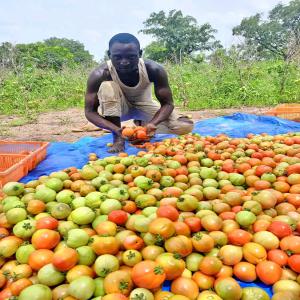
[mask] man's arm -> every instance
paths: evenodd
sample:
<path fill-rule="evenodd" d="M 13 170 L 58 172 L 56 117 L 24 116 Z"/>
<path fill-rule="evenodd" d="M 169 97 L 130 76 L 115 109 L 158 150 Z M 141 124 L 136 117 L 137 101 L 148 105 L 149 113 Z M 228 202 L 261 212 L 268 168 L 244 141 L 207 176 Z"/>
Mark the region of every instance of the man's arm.
<path fill-rule="evenodd" d="M 107 76 L 105 73 L 104 67 L 100 67 L 100 68 L 93 71 L 90 75 L 87 82 L 87 87 L 85 97 L 85 115 L 88 120 L 92 123 L 98 127 L 109 130 L 118 135 L 120 135 L 120 128 L 108 120 L 98 114 L 99 101 L 97 94 L 100 86 L 103 81 L 107 80 Z"/>
<path fill-rule="evenodd" d="M 168 119 L 174 108 L 172 94 L 168 81 L 168 77 L 166 72 L 163 67 L 156 63 L 151 61 L 148 66 L 147 71 L 148 69 L 149 80 L 154 83 L 154 89 L 157 100 L 161 103 L 161 107 L 154 116 L 150 122 L 152 124 L 156 126 L 160 123 Z"/>

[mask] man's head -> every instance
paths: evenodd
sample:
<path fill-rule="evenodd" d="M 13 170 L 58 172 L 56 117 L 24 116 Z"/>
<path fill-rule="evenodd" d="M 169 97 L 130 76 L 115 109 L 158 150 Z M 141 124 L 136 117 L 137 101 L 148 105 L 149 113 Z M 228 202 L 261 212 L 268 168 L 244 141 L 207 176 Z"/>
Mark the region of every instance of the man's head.
<path fill-rule="evenodd" d="M 137 38 L 131 34 L 127 33 L 119 33 L 111 38 L 109 42 L 109 46 L 108 55 L 117 71 L 121 73 L 125 73 L 132 72 L 138 68 L 139 57 L 140 59 L 142 52 L 140 48 L 140 44 Z"/>

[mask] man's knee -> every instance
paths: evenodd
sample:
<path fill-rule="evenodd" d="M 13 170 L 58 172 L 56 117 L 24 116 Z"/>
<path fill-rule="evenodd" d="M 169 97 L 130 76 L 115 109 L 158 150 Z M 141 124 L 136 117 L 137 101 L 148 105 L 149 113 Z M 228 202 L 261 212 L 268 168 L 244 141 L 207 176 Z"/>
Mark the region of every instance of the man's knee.
<path fill-rule="evenodd" d="M 175 121 L 171 129 L 172 133 L 180 135 L 186 134 L 191 133 L 194 127 L 194 122 L 190 119 L 186 117 L 181 117 Z"/>

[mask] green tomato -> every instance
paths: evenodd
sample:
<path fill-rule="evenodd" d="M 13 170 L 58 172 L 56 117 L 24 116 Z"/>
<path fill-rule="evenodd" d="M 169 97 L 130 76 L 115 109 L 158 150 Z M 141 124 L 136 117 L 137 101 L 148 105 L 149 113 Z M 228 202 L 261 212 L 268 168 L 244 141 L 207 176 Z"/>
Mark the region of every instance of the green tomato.
<path fill-rule="evenodd" d="M 95 218 L 95 214 L 91 208 L 87 207 L 80 207 L 78 208 L 77 208 L 71 213 L 71 217 L 73 222 L 79 225 L 86 225 L 90 223 L 92 223 Z"/>
<path fill-rule="evenodd" d="M 55 286 L 61 283 L 65 280 L 65 275 L 61 272 L 59 272 L 52 264 L 48 264 L 44 266 L 39 270 L 37 275 L 39 282 L 40 283 L 50 287 L 51 286 Z"/>
<path fill-rule="evenodd" d="M 23 289 L 18 298 L 18 300 L 52 300 L 52 293 L 49 287 L 41 284 L 35 284 Z"/>
<path fill-rule="evenodd" d="M 67 245 L 72 248 L 76 248 L 87 245 L 87 244 L 89 240 L 89 235 L 82 229 L 72 229 L 68 231 L 67 240 Z"/>
<path fill-rule="evenodd" d="M 93 296 L 96 286 L 94 281 L 91 277 L 85 276 L 80 276 L 71 282 L 68 289 L 69 294 L 77 299 L 81 300 L 85 300 L 89 299 Z"/>
<path fill-rule="evenodd" d="M 79 256 L 78 264 L 81 265 L 91 266 L 95 261 L 96 259 L 96 255 L 94 251 L 93 251 L 91 247 L 87 246 L 80 246 L 82 247 L 78 247 L 76 250 Z"/>
<path fill-rule="evenodd" d="M 32 236 L 36 229 L 36 222 L 33 220 L 29 220 L 27 219 L 17 223 L 13 228 L 13 231 L 14 235 L 25 240 L 30 238 Z"/>
<path fill-rule="evenodd" d="M 21 264 L 27 264 L 29 259 L 30 254 L 36 250 L 32 244 L 27 244 L 29 245 L 21 245 L 16 252 L 16 260 Z"/>

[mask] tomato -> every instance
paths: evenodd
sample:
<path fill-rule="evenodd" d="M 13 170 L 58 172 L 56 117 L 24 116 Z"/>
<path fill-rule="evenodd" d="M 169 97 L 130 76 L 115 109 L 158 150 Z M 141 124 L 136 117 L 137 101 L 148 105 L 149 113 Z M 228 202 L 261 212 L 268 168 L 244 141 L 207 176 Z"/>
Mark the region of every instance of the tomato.
<path fill-rule="evenodd" d="M 201 230 L 201 220 L 197 217 L 189 217 L 184 219 L 184 223 L 186 223 L 189 227 L 192 233 L 193 232 L 197 232 Z"/>
<path fill-rule="evenodd" d="M 100 223 L 94 228 L 98 235 L 103 236 L 115 236 L 117 232 L 117 225 L 111 221 L 104 221 Z"/>
<path fill-rule="evenodd" d="M 88 242 L 90 238 L 88 234 L 82 229 L 78 229 L 77 228 L 73 229 L 70 229 L 67 234 L 67 245 L 72 248 L 75 248 L 86 245 Z"/>
<path fill-rule="evenodd" d="M 241 298 L 242 294 L 242 290 L 238 283 L 232 278 L 219 278 L 214 282 L 214 287 L 216 292 L 222 299 L 227 300 L 237 300 Z"/>
<path fill-rule="evenodd" d="M 243 246 L 243 251 L 244 259 L 250 263 L 255 264 L 260 263 L 258 262 L 263 261 L 266 259 L 267 255 L 267 253 L 264 247 L 259 244 L 251 242 L 247 243 Z"/>
<path fill-rule="evenodd" d="M 298 236 L 289 236 L 282 238 L 280 242 L 280 246 L 281 250 L 288 252 L 289 255 L 289 253 L 296 254 L 300 254 L 300 237 Z"/>
<path fill-rule="evenodd" d="M 91 298 L 94 293 L 95 288 L 95 284 L 93 279 L 87 276 L 81 276 L 71 282 L 68 289 L 68 293 L 75 298 L 78 299 L 86 300 Z"/>
<path fill-rule="evenodd" d="M 53 230 L 45 229 L 39 229 L 33 234 L 31 242 L 36 249 L 52 249 L 58 244 L 60 240 L 60 236 L 59 233 Z"/>
<path fill-rule="evenodd" d="M 101 277 L 104 277 L 111 272 L 116 271 L 119 269 L 119 262 L 118 258 L 112 255 L 108 254 L 105 254 L 98 257 L 95 262 L 94 267 L 96 274 Z"/>
<path fill-rule="evenodd" d="M 252 282 L 256 280 L 256 272 L 255 265 L 252 264 L 247 262 L 240 262 L 234 266 L 233 269 L 233 274 L 240 280 L 247 282 Z"/>
<path fill-rule="evenodd" d="M 52 300 L 52 294 L 50 288 L 44 285 L 40 284 L 35 284 L 25 288 L 20 294 L 18 299 L 21 300 L 26 300 L 30 299 L 39 300 Z"/>
<path fill-rule="evenodd" d="M 234 230 L 230 232 L 227 234 L 229 243 L 238 246 L 242 246 L 247 243 L 251 241 L 252 237 L 252 235 L 248 232 L 244 230 L 240 229 L 234 229 Z"/>
<path fill-rule="evenodd" d="M 174 235 L 175 231 L 175 227 L 172 221 L 166 218 L 156 218 L 150 223 L 149 228 L 149 232 L 153 234 L 159 235 L 166 239 L 169 238 Z"/>
<path fill-rule="evenodd" d="M 300 273 L 300 255 L 298 254 L 297 254 L 290 256 L 288 259 L 288 264 L 290 268 L 294 271 L 298 273 Z"/>
<path fill-rule="evenodd" d="M 19 238 L 15 236 L 7 236 L 0 240 L 0 256 L 6 258 L 7 258 L 15 254 L 18 248 L 22 243 L 22 239 Z"/>
<path fill-rule="evenodd" d="M 197 209 L 198 205 L 198 199 L 195 197 L 191 195 L 187 194 L 182 194 L 178 199 L 176 203 L 178 209 L 182 211 L 193 211 Z"/>
<path fill-rule="evenodd" d="M 67 272 L 66 278 L 69 283 L 82 276 L 88 276 L 92 278 L 93 278 L 95 274 L 92 268 L 89 267 L 84 265 L 77 265 L 72 268 L 72 269 Z"/>
<path fill-rule="evenodd" d="M 38 220 L 37 220 L 36 224 L 36 228 L 39 229 L 50 229 L 54 230 L 57 229 L 59 223 L 58 222 L 55 218 L 48 216 L 50 217 L 44 217 Z"/>
<path fill-rule="evenodd" d="M 171 287 L 171 292 L 175 294 L 180 295 L 187 297 L 187 299 L 194 300 L 196 299 L 199 293 L 199 289 L 197 284 L 196 283 L 196 282 L 191 279 L 183 277 L 179 277 L 172 282 Z M 176 299 L 175 297 L 171 297 L 171 299 Z"/>
<path fill-rule="evenodd" d="M 187 236 L 189 237 L 191 233 L 191 231 L 188 225 L 183 222 L 179 221 L 173 223 L 175 228 L 176 234 L 177 235 L 182 235 Z"/>
<path fill-rule="evenodd" d="M 35 248 L 30 244 L 26 245 L 24 245 L 20 246 L 16 252 L 16 258 L 19 263 L 23 264 L 27 264 L 29 259 L 30 254 L 35 251 Z"/>
<path fill-rule="evenodd" d="M 156 213 L 159 218 L 167 218 L 171 220 L 172 221 L 177 221 L 177 220 L 179 216 L 178 210 L 174 207 L 170 205 L 162 205 L 164 206 L 160 206 L 157 210 Z"/>
<path fill-rule="evenodd" d="M 212 250 L 214 246 L 214 241 L 212 237 L 207 234 L 202 232 L 198 232 L 193 236 L 191 240 L 194 248 L 198 251 L 201 252 L 208 252 Z"/>
<path fill-rule="evenodd" d="M 138 287 L 150 289 L 154 289 L 159 287 L 164 281 L 166 277 L 166 275 L 162 267 L 157 263 L 153 261 L 145 260 L 135 265 L 132 270 L 132 279 L 135 285 Z"/>
<path fill-rule="evenodd" d="M 25 278 L 21 278 L 11 284 L 9 288 L 14 296 L 18 296 L 22 291 L 23 290 L 27 287 L 32 285 L 32 283 L 29 279 Z"/>
<path fill-rule="evenodd" d="M 155 261 L 162 267 L 166 275 L 166 279 L 168 280 L 172 280 L 178 277 L 180 277 L 183 272 L 185 268 L 185 262 L 180 257 L 180 255 L 178 255 L 170 253 L 165 253 L 158 255 L 158 256 Z"/>
<path fill-rule="evenodd" d="M 273 222 L 272 222 L 268 228 L 268 232 L 269 231 L 276 235 L 280 239 L 286 236 L 288 236 L 292 234 L 292 229 L 289 224 L 285 223 L 286 222 L 275 221 Z"/>
<path fill-rule="evenodd" d="M 273 293 L 284 292 L 289 291 L 287 292 L 291 292 L 294 294 L 299 295 L 300 293 L 300 285 L 296 282 L 292 280 L 280 280 L 274 284 L 273 287 Z"/>
<path fill-rule="evenodd" d="M 124 252 L 123 252 L 122 256 L 122 260 L 124 264 L 130 267 L 134 266 L 136 264 L 142 260 L 142 255 L 139 251 L 135 250 L 128 250 Z"/>
<path fill-rule="evenodd" d="M 219 272 L 222 267 L 222 261 L 216 257 L 212 256 L 206 256 L 200 261 L 199 266 L 199 270 L 203 273 L 207 275 L 215 275 Z"/>
<path fill-rule="evenodd" d="M 215 293 L 211 291 L 204 291 L 200 293 L 197 299 L 198 300 L 222 300 L 222 298 L 221 298 Z"/>
<path fill-rule="evenodd" d="M 208 215 L 203 217 L 201 220 L 201 224 L 205 230 L 210 231 L 216 231 L 221 229 L 222 225 L 222 220 L 221 218 L 217 216 L 212 214 L 213 215 Z"/>
<path fill-rule="evenodd" d="M 241 247 L 230 245 L 224 245 L 220 250 L 218 254 L 218 256 L 225 265 L 227 265 L 231 266 L 235 265 L 241 261 L 243 257 L 243 252 Z"/>
<path fill-rule="evenodd" d="M 255 287 L 246 287 L 245 289 L 244 287 L 242 293 L 243 291 L 242 298 L 244 300 L 249 300 L 256 299 L 265 300 L 269 300 L 270 298 L 269 296 L 263 289 Z"/>
<path fill-rule="evenodd" d="M 69 284 L 64 284 L 60 285 L 56 287 L 52 290 L 52 294 L 53 300 L 57 300 L 64 299 L 69 295 L 68 292 L 68 290 Z"/>
<path fill-rule="evenodd" d="M 288 255 L 283 251 L 279 249 L 273 249 L 269 251 L 267 256 L 268 260 L 272 261 L 276 263 L 281 267 L 287 265 L 288 261 Z"/>
<path fill-rule="evenodd" d="M 277 249 L 279 246 L 279 239 L 272 233 L 268 231 L 262 231 L 255 233 L 253 236 L 253 242 L 262 245 L 266 250 Z"/>
<path fill-rule="evenodd" d="M 39 283 L 43 284 L 47 286 L 55 286 L 61 283 L 65 280 L 65 275 L 61 272 L 56 269 L 52 264 L 48 264 L 44 266 L 38 271 L 38 277 Z"/>
<path fill-rule="evenodd" d="M 125 224 L 128 218 L 128 217 L 127 213 L 123 210 L 116 210 L 111 212 L 110 212 L 108 216 L 108 220 L 118 225 L 122 225 Z"/>
<path fill-rule="evenodd" d="M 115 271 L 110 273 L 105 277 L 104 282 L 104 287 L 105 291 L 109 294 L 114 293 L 119 293 L 128 296 L 133 288 L 133 283 L 131 278 L 130 273 L 120 270 L 119 271 Z"/>
<path fill-rule="evenodd" d="M 144 242 L 142 238 L 136 235 L 128 235 L 124 240 L 124 245 L 125 249 L 132 249 L 139 250 L 144 246 Z"/>
<path fill-rule="evenodd" d="M 260 280 L 266 284 L 271 285 L 280 280 L 282 274 L 282 270 L 280 266 L 276 263 L 271 261 L 262 261 L 257 264 L 256 269 L 257 276 L 258 276 Z"/>
<path fill-rule="evenodd" d="M 66 271 L 67 271 L 76 265 L 77 262 L 79 257 L 77 251 L 71 248 L 65 248 L 63 249 L 58 251 L 54 253 L 54 255 L 52 259 L 52 263 L 57 270 L 65 272 Z"/>
<path fill-rule="evenodd" d="M 198 271 L 193 274 L 192 278 L 196 283 L 198 286 L 200 290 L 207 290 L 213 288 L 214 281 L 215 281 L 214 277 L 210 276 L 204 274 L 199 271 Z"/>

